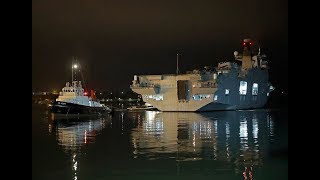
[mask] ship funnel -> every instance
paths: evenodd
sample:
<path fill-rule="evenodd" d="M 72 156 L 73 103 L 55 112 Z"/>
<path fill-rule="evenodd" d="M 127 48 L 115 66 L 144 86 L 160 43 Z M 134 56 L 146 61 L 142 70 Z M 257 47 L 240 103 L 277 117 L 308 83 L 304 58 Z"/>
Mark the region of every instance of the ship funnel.
<path fill-rule="evenodd" d="M 249 42 L 253 41 L 249 38 L 247 38 L 242 41 L 244 42 Z"/>

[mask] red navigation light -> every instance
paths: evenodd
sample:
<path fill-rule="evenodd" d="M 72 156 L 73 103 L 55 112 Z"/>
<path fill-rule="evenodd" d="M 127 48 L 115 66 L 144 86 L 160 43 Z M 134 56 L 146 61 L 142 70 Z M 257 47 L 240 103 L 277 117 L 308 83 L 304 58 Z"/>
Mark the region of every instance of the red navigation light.
<path fill-rule="evenodd" d="M 241 44 L 245 47 L 249 47 L 253 45 L 253 43 L 254 42 L 250 41 L 245 42 L 245 41 Z"/>
<path fill-rule="evenodd" d="M 85 92 L 84 91 L 84 95 L 87 95 L 89 93 Z"/>

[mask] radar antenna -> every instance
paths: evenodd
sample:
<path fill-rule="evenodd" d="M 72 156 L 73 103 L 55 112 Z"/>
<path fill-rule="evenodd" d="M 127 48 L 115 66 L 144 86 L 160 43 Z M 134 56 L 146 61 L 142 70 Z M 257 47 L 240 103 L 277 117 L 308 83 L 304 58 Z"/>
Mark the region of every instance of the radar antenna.
<path fill-rule="evenodd" d="M 179 55 L 182 55 L 180 54 L 179 54 L 179 50 L 177 50 L 176 59 L 176 74 L 179 74 Z"/>

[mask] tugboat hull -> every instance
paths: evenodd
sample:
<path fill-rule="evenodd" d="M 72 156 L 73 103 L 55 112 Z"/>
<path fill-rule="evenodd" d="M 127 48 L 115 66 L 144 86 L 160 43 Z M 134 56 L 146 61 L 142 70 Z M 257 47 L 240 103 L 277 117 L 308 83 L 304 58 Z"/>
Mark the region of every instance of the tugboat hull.
<path fill-rule="evenodd" d="M 98 115 L 111 113 L 111 110 L 106 107 L 93 107 L 76 104 L 65 102 L 60 102 L 58 101 L 53 104 L 50 109 L 51 113 L 52 113 L 56 116 L 85 116 Z"/>

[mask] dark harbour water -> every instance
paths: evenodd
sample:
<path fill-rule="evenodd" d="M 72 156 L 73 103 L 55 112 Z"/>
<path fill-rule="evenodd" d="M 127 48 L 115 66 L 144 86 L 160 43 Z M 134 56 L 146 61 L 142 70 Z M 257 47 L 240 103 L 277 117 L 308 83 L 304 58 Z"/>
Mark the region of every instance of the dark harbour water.
<path fill-rule="evenodd" d="M 199 113 L 167 113 L 154 111 L 125 113 L 117 112 L 112 116 L 86 119 L 53 121 L 44 106 L 32 105 L 32 179 L 51 180 L 93 180 L 116 179 L 205 179 L 234 179 L 238 180 L 245 179 L 288 179 L 288 120 L 287 111 L 277 110 L 230 111 Z"/>

